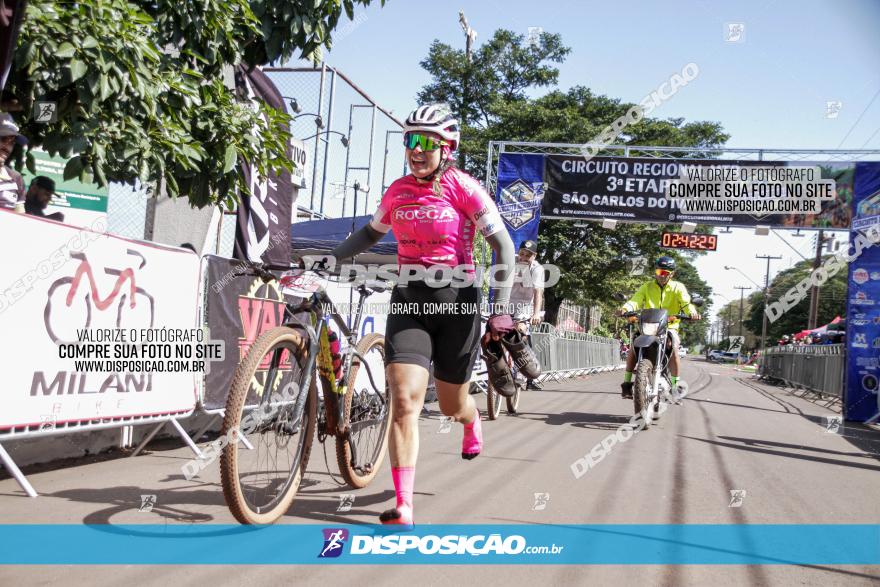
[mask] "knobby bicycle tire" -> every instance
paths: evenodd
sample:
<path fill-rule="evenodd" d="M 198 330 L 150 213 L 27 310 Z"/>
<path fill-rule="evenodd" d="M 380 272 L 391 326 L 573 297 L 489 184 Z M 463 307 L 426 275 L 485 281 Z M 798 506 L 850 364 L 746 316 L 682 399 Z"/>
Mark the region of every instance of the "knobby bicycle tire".
<path fill-rule="evenodd" d="M 238 450 L 247 450 L 240 442 L 229 442 L 223 450 L 220 460 L 220 473 L 224 497 L 233 516 L 242 524 L 271 524 L 287 512 L 294 499 L 306 469 L 313 440 L 317 417 L 317 390 L 314 376 L 312 376 L 304 411 L 305 424 L 304 429 L 305 438 L 299 451 L 298 465 L 290 473 L 289 484 L 272 509 L 261 513 L 253 510 L 248 504 L 239 477 Z M 255 374 L 262 359 L 279 343 L 290 343 L 296 349 L 296 359 L 306 362 L 307 343 L 296 330 L 281 326 L 267 331 L 259 336 L 235 371 L 227 401 L 221 434 L 227 435 L 239 429 L 252 378 Z M 303 370 L 299 386 L 306 374 Z"/>
<path fill-rule="evenodd" d="M 516 392 L 513 396 L 505 398 L 508 414 L 515 415 L 517 410 L 521 395 L 522 387 L 520 383 L 516 383 Z"/>
<path fill-rule="evenodd" d="M 348 484 L 355 488 L 363 488 L 369 485 L 378 473 L 387 451 L 388 440 L 392 415 L 392 400 L 387 382 L 384 391 L 387 408 L 381 432 L 381 444 L 371 470 L 362 474 L 352 466 L 350 445 L 347 438 L 351 428 L 351 413 L 354 396 L 354 386 L 361 364 L 359 359 L 355 356 L 350 370 L 346 377 L 346 393 L 344 397 L 344 420 L 343 428 L 347 433 L 336 437 L 337 460 L 340 472 Z M 364 358 L 372 348 L 379 348 L 383 359 L 382 367 L 384 370 L 384 336 L 377 333 L 371 333 L 360 340 L 357 344 L 356 349 Z"/>
<path fill-rule="evenodd" d="M 500 414 L 500 408 L 503 398 L 494 388 L 491 382 L 487 380 L 487 414 L 489 420 L 496 420 Z"/>

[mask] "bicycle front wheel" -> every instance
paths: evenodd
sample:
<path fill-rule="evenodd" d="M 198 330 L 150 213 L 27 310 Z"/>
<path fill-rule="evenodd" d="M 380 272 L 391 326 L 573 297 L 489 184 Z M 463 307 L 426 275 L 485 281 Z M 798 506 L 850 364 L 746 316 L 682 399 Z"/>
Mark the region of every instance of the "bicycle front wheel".
<path fill-rule="evenodd" d="M 227 400 L 221 438 L 227 440 L 220 461 L 221 481 L 226 502 L 234 517 L 242 524 L 271 524 L 288 510 L 295 497 L 307 465 L 317 417 L 317 396 L 315 379 L 311 376 L 309 388 L 304 390 L 308 350 L 307 343 L 296 330 L 286 327 L 277 327 L 266 332 L 256 340 L 236 370 Z"/>
<path fill-rule="evenodd" d="M 355 356 L 350 371 L 346 376 L 346 392 L 344 398 L 344 420 L 343 433 L 336 437 L 337 459 L 341 474 L 351 487 L 360 488 L 366 487 L 375 477 L 385 457 L 391 421 L 392 407 L 390 389 L 385 380 L 384 349 L 384 335 L 373 333 L 360 340 L 356 347 L 363 360 Z"/>

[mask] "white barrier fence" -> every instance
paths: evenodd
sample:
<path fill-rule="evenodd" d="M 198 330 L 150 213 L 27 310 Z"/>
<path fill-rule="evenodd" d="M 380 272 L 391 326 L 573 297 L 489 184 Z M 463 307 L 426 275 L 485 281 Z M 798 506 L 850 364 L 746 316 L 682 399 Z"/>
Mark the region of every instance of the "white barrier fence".
<path fill-rule="evenodd" d="M 579 332 L 565 331 L 544 322 L 531 334 L 533 347 L 540 362 L 544 373 L 557 379 L 562 376 L 575 376 L 586 373 L 615 368 L 621 363 L 618 340 Z"/>
<path fill-rule="evenodd" d="M 102 226 L 85 229 L 0 210 L 0 245 L 7 254 L 0 283 L 0 354 L 3 358 L 4 384 L 0 390 L 0 442 L 71 433 L 123 428 L 123 438 L 133 439 L 131 425 L 154 423 L 154 428 L 141 443 L 140 449 L 169 421 L 197 456 L 201 452 L 185 430 L 177 420 L 204 413 L 203 373 L 179 371 L 120 373 L 77 369 L 76 359 L 59 356 L 59 347 L 66 342 L 76 342 L 81 330 L 199 329 L 204 324 L 199 304 L 214 293 L 203 286 L 200 259 L 189 251 L 105 234 Z M 547 375 L 557 378 L 615 366 L 616 341 L 582 334 L 551 330 L 534 332 L 532 341 Z M 385 331 L 385 315 L 377 309 L 388 303 L 388 292 L 369 297 L 372 310 L 367 310 L 360 334 Z M 328 293 L 343 312 L 358 298 L 349 286 L 334 285 Z M 0 460 L 30 496 L 37 495 L 0 443 Z M 237 306 L 228 315 L 238 315 Z M 232 324 L 236 332 L 243 326 Z"/>
<path fill-rule="evenodd" d="M 77 340 L 80 329 L 137 329 L 162 328 L 192 329 L 197 326 L 199 257 L 187 251 L 103 234 L 100 230 L 82 229 L 39 218 L 0 210 L 0 245 L 5 255 L 0 285 L 0 355 L 3 359 L 4 374 L 0 397 L 0 441 L 35 436 L 113 427 L 184 417 L 194 412 L 197 399 L 197 374 L 190 372 L 155 372 L 113 373 L 76 369 L 75 358 L 61 358 L 60 346 Z M 0 457 L 29 493 L 34 494 L 1 446 Z"/>

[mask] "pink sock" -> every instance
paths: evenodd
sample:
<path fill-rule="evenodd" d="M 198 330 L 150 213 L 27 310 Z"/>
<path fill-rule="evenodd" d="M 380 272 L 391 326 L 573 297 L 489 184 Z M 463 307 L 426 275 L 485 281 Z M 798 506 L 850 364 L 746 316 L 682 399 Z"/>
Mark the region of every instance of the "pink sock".
<path fill-rule="evenodd" d="M 475 457 L 481 452 L 482 446 L 482 437 L 479 410 L 475 409 L 475 416 L 472 422 L 464 425 L 464 432 L 462 444 L 462 458 L 469 460 Z"/>
<path fill-rule="evenodd" d="M 405 505 L 412 509 L 415 467 L 392 467 L 392 476 L 396 494 L 397 506 Z"/>

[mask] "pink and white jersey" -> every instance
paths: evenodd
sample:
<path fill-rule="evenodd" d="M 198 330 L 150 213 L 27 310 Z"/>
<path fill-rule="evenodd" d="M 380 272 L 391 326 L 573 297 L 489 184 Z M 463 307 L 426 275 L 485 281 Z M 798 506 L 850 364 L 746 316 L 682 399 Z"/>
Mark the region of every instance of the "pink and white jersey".
<path fill-rule="evenodd" d="M 392 230 L 398 242 L 398 259 L 400 264 L 420 264 L 426 267 L 437 264 L 453 266 L 461 264 L 473 264 L 473 239 L 477 227 L 485 238 L 503 229 L 503 223 L 494 201 L 476 180 L 457 168 L 450 168 L 441 178 L 442 197 L 434 194 L 431 182 L 420 183 L 410 174 L 397 180 L 390 185 L 370 223 L 371 227 L 382 233 Z"/>

